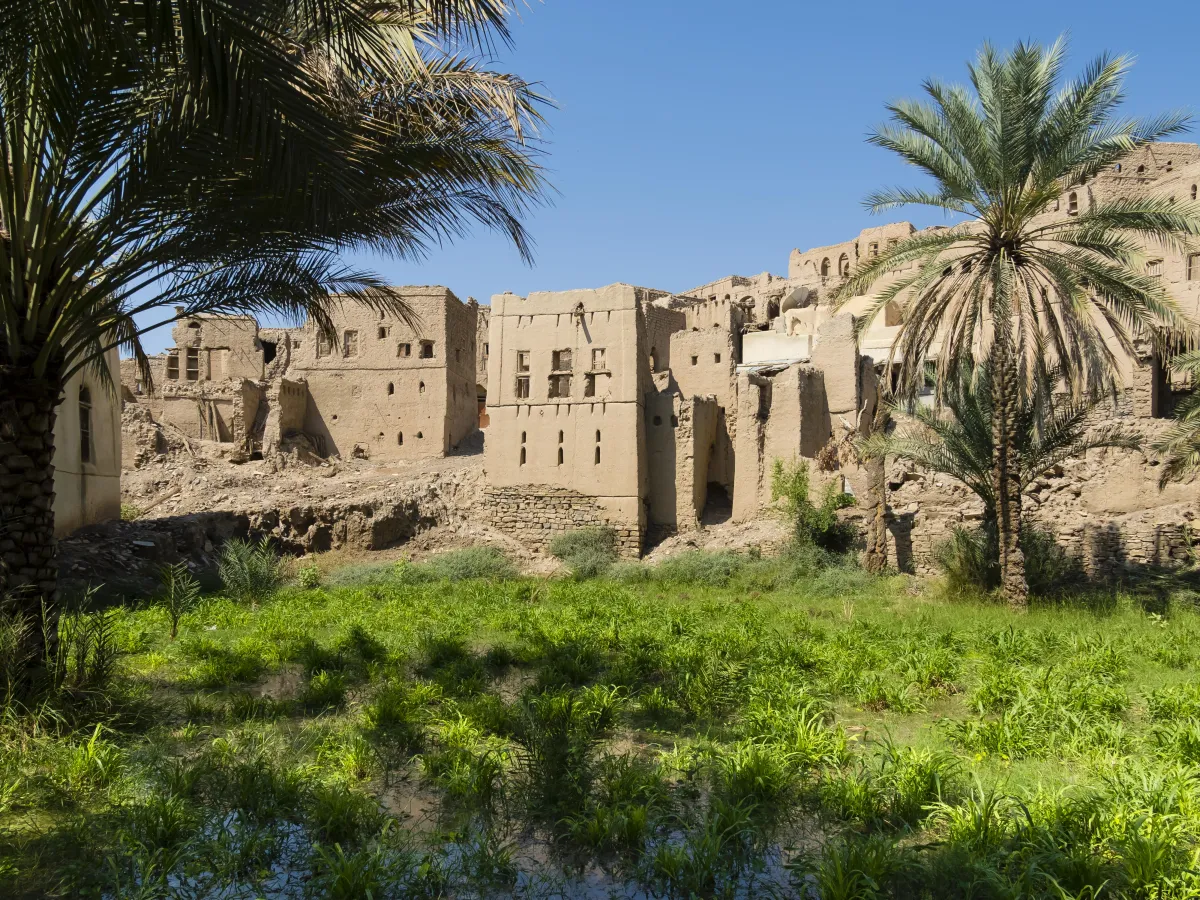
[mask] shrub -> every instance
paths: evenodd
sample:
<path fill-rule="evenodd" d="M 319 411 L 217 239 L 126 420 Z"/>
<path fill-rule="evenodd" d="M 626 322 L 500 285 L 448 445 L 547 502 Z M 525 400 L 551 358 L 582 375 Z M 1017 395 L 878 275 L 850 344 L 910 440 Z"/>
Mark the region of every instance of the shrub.
<path fill-rule="evenodd" d="M 935 560 L 947 575 L 947 589 L 952 596 L 964 597 L 994 591 L 999 585 L 999 553 L 997 532 L 992 522 L 978 529 L 955 528 L 950 537 L 935 550 Z M 1051 534 L 1027 524 L 1022 524 L 1020 541 L 1025 556 L 1026 578 L 1031 594 L 1047 596 L 1082 581 L 1082 572 L 1077 561 L 1067 556 Z"/>
<path fill-rule="evenodd" d="M 835 481 L 831 479 L 824 488 L 819 506 L 812 503 L 808 465 L 804 460 L 787 464 L 776 458 L 772 470 L 772 501 L 783 501 L 783 508 L 787 516 L 793 520 L 795 540 L 801 544 L 813 544 L 827 550 L 844 551 L 850 547 L 854 538 L 854 529 L 838 520 L 837 511 L 854 504 L 853 497 L 838 489 Z"/>
<path fill-rule="evenodd" d="M 710 552 L 695 550 L 668 557 L 653 570 L 653 577 L 658 580 L 679 584 L 692 584 L 719 587 L 726 586 L 741 570 L 745 564 L 745 559 L 739 555 L 730 551 Z"/>
<path fill-rule="evenodd" d="M 186 562 L 181 561 L 175 564 L 163 566 L 161 570 L 162 593 L 161 604 L 171 621 L 170 640 L 176 640 L 179 622 L 183 615 L 195 608 L 200 596 L 200 586 L 197 580 L 191 575 Z"/>
<path fill-rule="evenodd" d="M 223 546 L 218 568 L 222 584 L 227 595 L 235 600 L 256 605 L 271 598 L 284 582 L 284 563 L 267 538 L 263 537 L 258 543 L 234 539 Z"/>
<path fill-rule="evenodd" d="M 568 532 L 558 536 L 550 544 L 549 549 L 552 554 L 567 564 L 576 578 L 584 579 L 597 577 L 607 571 L 617 559 L 616 540 L 617 536 L 614 529 L 606 527 L 592 527 Z"/>
<path fill-rule="evenodd" d="M 506 580 L 517 577 L 516 569 L 499 549 L 492 547 L 472 547 L 452 551 L 433 557 L 424 564 L 423 568 L 435 578 L 456 581 L 475 579 Z"/>
<path fill-rule="evenodd" d="M 143 510 L 134 504 L 124 503 L 120 503 L 120 519 L 123 521 L 133 521 L 139 519 L 143 514 Z"/>
<path fill-rule="evenodd" d="M 319 567 L 314 564 L 307 564 L 300 567 L 297 576 L 297 580 L 300 587 L 307 590 L 312 590 L 318 588 L 321 583 L 321 575 Z"/>

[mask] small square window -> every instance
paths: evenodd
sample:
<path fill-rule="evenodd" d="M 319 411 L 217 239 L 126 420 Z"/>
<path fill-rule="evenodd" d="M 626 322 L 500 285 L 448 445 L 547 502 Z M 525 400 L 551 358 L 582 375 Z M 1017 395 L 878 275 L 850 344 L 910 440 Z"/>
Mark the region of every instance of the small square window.
<path fill-rule="evenodd" d="M 572 369 L 572 351 L 568 349 L 552 351 L 552 371 L 559 372 L 570 372 Z"/>
<path fill-rule="evenodd" d="M 402 342 L 398 344 L 397 356 L 401 358 L 407 358 L 411 357 L 411 350 L 412 352 L 411 344 Z"/>
<path fill-rule="evenodd" d="M 714 363 L 719 364 L 721 363 L 722 356 L 720 352 L 714 354 Z"/>
<path fill-rule="evenodd" d="M 592 351 L 592 371 L 607 371 L 606 358 L 606 353 L 604 348 L 594 348 Z"/>
<path fill-rule="evenodd" d="M 434 343 L 430 341 L 421 341 L 421 358 L 426 359 L 434 358 Z"/>
<path fill-rule="evenodd" d="M 530 371 L 530 351 L 517 351 L 516 357 L 517 359 L 517 371 L 521 373 L 526 373 Z"/>
<path fill-rule="evenodd" d="M 378 339 L 386 339 L 390 332 L 390 327 L 386 326 L 379 326 L 377 330 L 377 335 Z"/>
<path fill-rule="evenodd" d="M 519 376 L 516 380 L 516 395 L 518 399 L 527 399 L 530 395 L 530 378 L 527 376 Z"/>
<path fill-rule="evenodd" d="M 1146 273 L 1151 277 L 1161 279 L 1163 272 L 1163 262 L 1160 258 L 1159 259 L 1151 260 L 1146 264 Z"/>
<path fill-rule="evenodd" d="M 347 358 L 357 357 L 358 353 L 358 334 L 357 330 L 345 330 L 343 337 L 343 356 Z"/>
<path fill-rule="evenodd" d="M 698 365 L 698 355 L 693 355 L 690 359 L 691 365 L 694 366 Z"/>

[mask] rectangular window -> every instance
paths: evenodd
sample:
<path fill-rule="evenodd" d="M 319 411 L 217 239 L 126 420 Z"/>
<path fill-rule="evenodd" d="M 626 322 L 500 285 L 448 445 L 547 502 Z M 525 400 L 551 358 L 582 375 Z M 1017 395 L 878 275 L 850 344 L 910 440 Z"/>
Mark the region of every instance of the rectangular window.
<path fill-rule="evenodd" d="M 517 371 L 520 373 L 528 373 L 530 370 L 530 351 L 517 351 Z"/>
<path fill-rule="evenodd" d="M 485 342 L 483 345 L 483 355 L 486 359 L 489 355 L 489 344 Z"/>
<path fill-rule="evenodd" d="M 714 364 L 720 364 L 722 357 L 720 353 L 714 353 Z"/>
<path fill-rule="evenodd" d="M 187 348 L 186 353 L 186 379 L 190 381 L 195 381 L 199 380 L 199 348 Z"/>
<path fill-rule="evenodd" d="M 584 397 L 594 397 L 596 393 L 596 375 L 591 373 L 585 375 L 585 380 Z"/>
<path fill-rule="evenodd" d="M 694 355 L 690 359 L 691 365 L 694 366 L 698 365 L 698 356 Z"/>
<path fill-rule="evenodd" d="M 594 348 L 592 351 L 592 371 L 607 371 L 605 348 Z"/>
<path fill-rule="evenodd" d="M 1187 273 L 1186 277 L 1188 281 L 1200 281 L 1200 253 L 1189 255 L 1187 262 Z"/>
<path fill-rule="evenodd" d="M 559 372 L 570 372 L 572 369 L 572 351 L 568 349 L 552 351 L 552 371 Z"/>
<path fill-rule="evenodd" d="M 397 356 L 401 358 L 407 358 L 411 357 L 411 343 L 398 343 Z"/>
<path fill-rule="evenodd" d="M 571 375 L 556 374 L 549 377 L 549 390 L 548 395 L 551 399 L 560 398 L 569 398 L 571 395 Z"/>
<path fill-rule="evenodd" d="M 86 388 L 80 391 L 79 406 L 80 440 L 80 457 L 82 463 L 92 463 L 91 407 L 90 400 L 90 394 Z"/>
<path fill-rule="evenodd" d="M 528 399 L 530 395 L 530 378 L 527 376 L 519 376 L 516 380 L 516 395 L 518 399 Z"/>
<path fill-rule="evenodd" d="M 358 356 L 358 334 L 357 330 L 345 330 L 343 337 L 343 356 L 347 358 Z"/>
<path fill-rule="evenodd" d="M 178 351 L 173 350 L 168 353 L 166 364 L 166 378 L 172 380 L 178 380 L 179 376 L 179 362 Z"/>
<path fill-rule="evenodd" d="M 1147 261 L 1146 268 L 1147 273 L 1150 277 L 1162 279 L 1163 271 L 1163 261 L 1159 259 Z"/>
<path fill-rule="evenodd" d="M 377 338 L 382 340 L 388 338 L 390 331 L 390 327 L 384 326 L 379 326 L 377 332 Z"/>
<path fill-rule="evenodd" d="M 879 253 L 879 246 L 877 242 L 871 242 L 868 246 L 868 256 L 873 259 L 878 257 Z"/>
<path fill-rule="evenodd" d="M 421 358 L 426 359 L 430 359 L 434 358 L 434 343 L 431 341 L 421 341 Z"/>

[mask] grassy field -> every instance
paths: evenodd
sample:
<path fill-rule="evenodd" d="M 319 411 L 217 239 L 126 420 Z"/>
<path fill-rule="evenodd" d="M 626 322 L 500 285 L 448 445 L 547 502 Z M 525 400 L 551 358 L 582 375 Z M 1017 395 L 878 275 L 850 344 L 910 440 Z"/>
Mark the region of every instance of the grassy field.
<path fill-rule="evenodd" d="M 36 710 L 7 709 L 0 741 L 0 896 L 241 897 L 637 896 L 642 897 L 1200 897 L 1196 851 L 1200 824 L 1200 616 L 1184 605 L 1149 614 L 1136 599 L 1115 594 L 1082 606 L 1045 606 L 1019 617 L 996 605 L 948 602 L 932 582 L 731 556 L 685 556 L 654 570 L 627 565 L 591 580 L 517 579 L 498 558 L 470 550 L 429 565 L 344 569 L 249 605 L 211 594 L 182 618 L 176 641 L 162 607 L 122 608 L 81 620 L 122 653 L 103 693 L 83 691 Z"/>

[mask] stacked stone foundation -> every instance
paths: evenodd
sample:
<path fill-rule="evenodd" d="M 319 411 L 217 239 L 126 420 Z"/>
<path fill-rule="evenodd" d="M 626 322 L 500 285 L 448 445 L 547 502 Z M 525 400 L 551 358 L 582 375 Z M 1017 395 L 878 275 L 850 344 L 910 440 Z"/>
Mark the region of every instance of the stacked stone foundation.
<path fill-rule="evenodd" d="M 616 533 L 618 554 L 624 558 L 637 559 L 641 556 L 643 527 L 640 522 L 615 521 L 595 498 L 564 488 L 544 487 L 492 488 L 485 490 L 484 503 L 489 524 L 539 552 L 547 552 L 553 538 L 568 532 L 589 527 L 612 527 Z"/>

